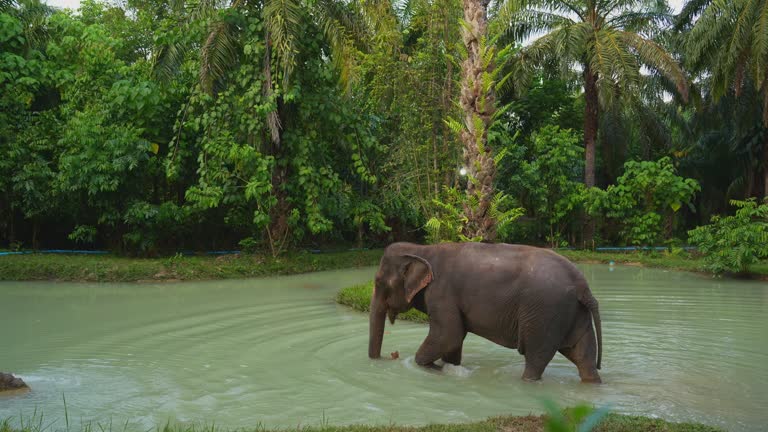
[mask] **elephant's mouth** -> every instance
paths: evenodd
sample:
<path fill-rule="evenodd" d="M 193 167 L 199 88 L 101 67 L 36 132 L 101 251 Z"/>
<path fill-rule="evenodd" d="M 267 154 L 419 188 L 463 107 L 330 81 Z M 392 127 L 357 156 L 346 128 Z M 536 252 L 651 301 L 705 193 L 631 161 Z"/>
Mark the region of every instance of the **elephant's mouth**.
<path fill-rule="evenodd" d="M 399 312 L 396 310 L 392 308 L 390 308 L 387 310 L 387 314 L 389 318 L 390 323 L 393 324 L 394 324 L 397 316 Z"/>

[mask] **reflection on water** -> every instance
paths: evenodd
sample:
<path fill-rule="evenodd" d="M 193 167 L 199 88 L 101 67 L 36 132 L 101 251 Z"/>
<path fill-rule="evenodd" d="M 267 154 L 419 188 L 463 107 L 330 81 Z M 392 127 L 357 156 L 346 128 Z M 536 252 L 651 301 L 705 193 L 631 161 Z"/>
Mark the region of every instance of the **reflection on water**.
<path fill-rule="evenodd" d="M 129 429 L 143 430 L 167 421 L 202 422 L 228 427 L 317 425 L 324 419 L 331 424 L 461 422 L 502 414 L 525 414 L 542 411 L 538 398 L 548 395 L 564 405 L 583 401 L 611 407 L 618 412 L 659 416 L 674 421 L 700 421 L 736 431 L 764 430 L 768 399 L 768 284 L 714 279 L 699 275 L 635 268 L 582 265 L 601 306 L 605 343 L 601 386 L 580 385 L 576 368 L 558 354 L 546 371 L 542 383 L 522 383 L 523 358 L 515 352 L 470 335 L 464 346 L 464 364 L 437 374 L 415 366 L 413 357 L 428 328 L 400 321 L 386 329 L 383 352 L 400 351 L 400 360 L 367 360 L 367 317 L 332 303 L 337 288 L 371 279 L 374 268 L 265 279 L 165 284 L 0 283 L 0 369 L 20 375 L 34 390 L 24 396 L 0 397 L 0 418 L 43 410 L 46 419 L 64 418 L 62 396 L 66 396 L 70 420 L 129 423 Z"/>

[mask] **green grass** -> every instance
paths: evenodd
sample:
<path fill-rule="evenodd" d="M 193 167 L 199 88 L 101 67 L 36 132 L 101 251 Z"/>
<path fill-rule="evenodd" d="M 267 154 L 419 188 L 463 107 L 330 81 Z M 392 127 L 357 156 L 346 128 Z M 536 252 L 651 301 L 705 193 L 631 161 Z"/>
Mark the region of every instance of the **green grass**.
<path fill-rule="evenodd" d="M 436 424 L 420 427 L 413 427 L 392 425 L 384 426 L 370 426 L 366 425 L 302 427 L 286 429 L 267 429 L 263 427 L 241 428 L 237 431 L 249 431 L 260 432 L 279 431 L 334 432 L 526 432 L 543 432 L 546 416 L 508 416 L 491 418 L 480 422 L 461 424 Z M 721 429 L 700 424 L 684 423 L 673 423 L 662 420 L 644 417 L 609 414 L 592 432 L 722 432 Z M 123 432 L 126 428 L 121 424 L 105 424 L 87 425 L 80 428 L 65 428 L 51 426 L 49 420 L 44 421 L 35 421 L 25 422 L 24 427 L 12 427 L 8 421 L 0 422 L 0 432 L 54 432 L 60 430 L 71 432 Z M 184 425 L 165 425 L 149 430 L 159 432 L 225 432 L 228 430 L 216 426 Z"/>
<path fill-rule="evenodd" d="M 307 252 L 293 252 L 277 258 L 265 255 L 187 256 L 160 258 L 133 258 L 110 255 L 80 255 L 36 254 L 0 256 L 0 280 L 46 280 L 112 282 L 196 280 L 227 279 L 289 274 L 377 265 L 383 253 L 381 249 L 314 254 Z M 557 250 L 563 255 L 575 262 L 609 263 L 636 265 L 706 273 L 701 259 L 692 257 L 688 254 L 599 252 L 585 251 Z M 768 280 L 768 261 L 750 267 L 750 277 Z M 350 305 L 357 308 L 355 299 L 350 297 Z"/>
<path fill-rule="evenodd" d="M 293 274 L 327 270 L 360 267 L 377 265 L 383 250 L 353 251 L 314 254 L 307 252 L 294 252 L 277 258 L 261 255 L 189 256 L 180 256 L 165 258 L 133 258 L 108 255 L 78 255 L 36 254 L 0 256 L 0 280 L 45 280 L 111 282 L 194 280 L 224 279 Z"/>
<path fill-rule="evenodd" d="M 575 262 L 594 263 L 602 263 L 606 264 L 612 261 L 617 264 L 638 265 L 646 267 L 663 268 L 675 270 L 710 273 L 704 268 L 704 260 L 687 253 L 673 254 L 662 252 L 645 253 L 633 252 L 629 253 L 617 252 L 599 252 L 580 250 L 557 250 L 558 253 Z M 744 276 L 761 279 L 768 277 L 768 262 L 765 261 L 754 265 L 749 268 L 749 274 Z"/>

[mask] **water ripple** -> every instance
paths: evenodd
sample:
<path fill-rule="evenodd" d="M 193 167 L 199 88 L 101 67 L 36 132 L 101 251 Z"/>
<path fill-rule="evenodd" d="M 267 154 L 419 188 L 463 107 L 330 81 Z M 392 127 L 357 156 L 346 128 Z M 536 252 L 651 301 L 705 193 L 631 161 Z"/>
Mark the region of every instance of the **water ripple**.
<path fill-rule="evenodd" d="M 697 275 L 636 268 L 580 265 L 600 302 L 605 342 L 602 386 L 581 386 L 575 367 L 559 355 L 550 364 L 541 383 L 529 384 L 519 380 L 525 362 L 516 352 L 471 335 L 465 341 L 463 365 L 433 372 L 416 366 L 413 355 L 428 331 L 425 326 L 402 322 L 387 327 L 383 352 L 400 351 L 400 360 L 367 360 L 367 316 L 335 305 L 331 300 L 337 288 L 370 280 L 373 269 L 237 281 L 219 281 L 168 285 L 0 283 L 4 312 L 0 317 L 0 338 L 9 349 L 0 351 L 0 369 L 13 371 L 23 377 L 35 391 L 19 397 L 0 398 L 0 418 L 42 408 L 47 418 L 63 417 L 62 394 L 66 395 L 70 418 L 123 424 L 127 419 L 132 430 L 144 430 L 167 421 L 207 422 L 230 427 L 317 425 L 325 420 L 333 424 L 463 422 L 501 414 L 526 414 L 542 410 L 538 397 L 549 396 L 566 405 L 584 401 L 609 405 L 618 412 L 656 416 L 676 421 L 700 421 L 740 432 L 763 430 L 768 394 L 768 286 L 763 283 L 711 279 Z"/>

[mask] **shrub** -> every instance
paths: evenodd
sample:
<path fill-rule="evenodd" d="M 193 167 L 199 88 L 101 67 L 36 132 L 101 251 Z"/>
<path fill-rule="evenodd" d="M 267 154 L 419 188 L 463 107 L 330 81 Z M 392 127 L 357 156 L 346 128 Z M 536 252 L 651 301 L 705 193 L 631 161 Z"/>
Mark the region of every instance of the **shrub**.
<path fill-rule="evenodd" d="M 754 198 L 745 201 L 733 200 L 729 202 L 738 209 L 734 216 L 712 216 L 711 224 L 698 227 L 688 232 L 690 242 L 697 247 L 699 252 L 704 255 L 705 265 L 708 270 L 715 273 L 732 272 L 747 272 L 748 266 L 768 257 L 768 198 L 763 205 L 758 205 Z"/>
<path fill-rule="evenodd" d="M 657 161 L 630 161 L 624 164 L 625 173 L 617 179 L 617 184 L 609 186 L 606 190 L 592 188 L 586 192 L 586 204 L 589 213 L 593 215 L 603 215 L 607 218 L 615 220 L 621 227 L 621 239 L 636 246 L 649 246 L 658 243 L 665 227 L 671 232 L 674 216 L 683 205 L 690 205 L 695 193 L 700 190 L 699 184 L 693 179 L 678 176 L 671 159 L 665 157 Z"/>

